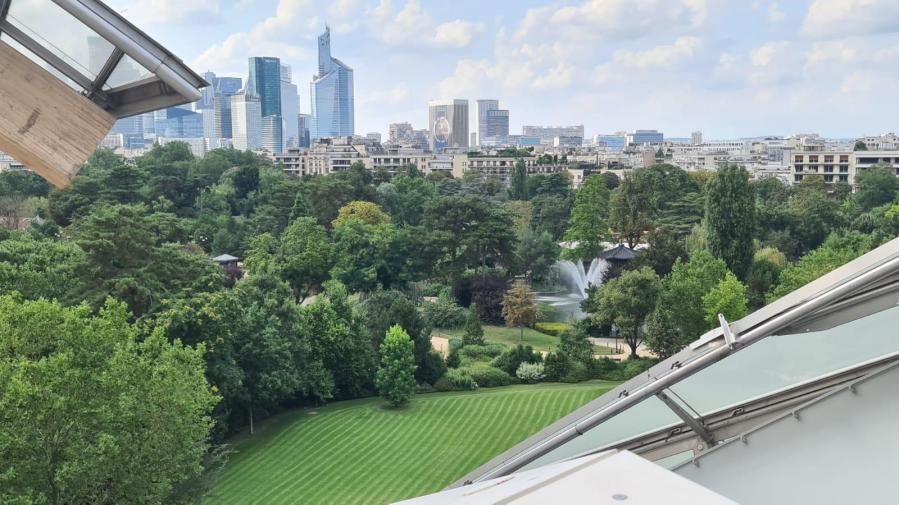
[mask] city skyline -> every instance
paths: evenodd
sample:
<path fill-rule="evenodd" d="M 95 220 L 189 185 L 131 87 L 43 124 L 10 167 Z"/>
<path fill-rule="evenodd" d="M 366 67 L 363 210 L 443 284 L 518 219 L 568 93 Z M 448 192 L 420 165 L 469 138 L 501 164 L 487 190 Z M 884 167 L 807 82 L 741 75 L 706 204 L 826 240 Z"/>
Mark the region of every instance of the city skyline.
<path fill-rule="evenodd" d="M 248 56 L 275 55 L 294 68 L 294 82 L 301 83 L 301 112 L 309 113 L 309 92 L 302 87 L 316 72 L 316 38 L 328 22 L 335 34 L 335 51 L 356 70 L 356 133 L 386 132 L 388 123 L 408 121 L 418 128 L 426 128 L 428 100 L 498 98 L 511 113 L 510 131 L 517 133 L 524 124 L 585 124 L 587 135 L 655 128 L 675 137 L 689 137 L 691 132 L 702 129 L 710 139 L 817 131 L 828 137 L 847 137 L 893 130 L 888 114 L 871 114 L 869 110 L 893 107 L 894 89 L 878 85 L 895 77 L 899 52 L 891 49 L 899 39 L 899 7 L 893 1 L 875 0 L 864 9 L 851 9 L 844 0 L 805 0 L 800 2 L 687 0 L 626 2 L 622 0 L 550 2 L 531 0 L 514 3 L 487 2 L 421 3 L 413 0 L 386 2 L 344 0 L 326 5 L 304 0 L 244 0 L 232 5 L 217 1 L 115 0 L 110 3 L 177 51 L 195 70 L 242 77 Z"/>

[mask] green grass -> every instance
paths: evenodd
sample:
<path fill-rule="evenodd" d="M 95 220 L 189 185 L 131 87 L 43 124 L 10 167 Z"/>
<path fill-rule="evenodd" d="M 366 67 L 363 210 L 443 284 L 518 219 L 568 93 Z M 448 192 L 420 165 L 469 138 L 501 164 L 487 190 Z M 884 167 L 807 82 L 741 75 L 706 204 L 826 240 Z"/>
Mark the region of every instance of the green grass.
<path fill-rule="evenodd" d="M 548 352 L 554 349 L 559 343 L 559 338 L 539 332 L 531 328 L 524 328 L 524 340 L 521 339 L 520 329 L 494 325 L 483 325 L 485 341 L 496 342 L 510 346 L 514 346 L 521 343 L 532 346 L 535 350 Z M 437 329 L 432 332 L 432 336 L 455 337 L 461 337 L 465 330 L 461 329 Z M 614 348 L 598 345 L 594 345 L 594 354 L 616 354 Z"/>
<path fill-rule="evenodd" d="M 434 393 L 416 396 L 407 407 L 395 410 L 385 408 L 383 400 L 376 398 L 333 403 L 320 408 L 293 411 L 280 415 L 261 426 L 253 438 L 246 435 L 234 439 L 232 457 L 205 504 L 256 504 L 377 505 L 438 491 L 523 439 L 612 388 L 615 382 L 589 382 L 578 384 L 544 384 L 498 388 L 473 392 Z"/>

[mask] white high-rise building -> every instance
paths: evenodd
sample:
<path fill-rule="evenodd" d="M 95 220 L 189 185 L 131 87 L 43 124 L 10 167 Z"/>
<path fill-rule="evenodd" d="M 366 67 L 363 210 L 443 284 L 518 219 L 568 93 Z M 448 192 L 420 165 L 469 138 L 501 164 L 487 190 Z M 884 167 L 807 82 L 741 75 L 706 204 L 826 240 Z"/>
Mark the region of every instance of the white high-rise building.
<path fill-rule="evenodd" d="M 312 139 L 343 136 L 352 136 L 354 132 L 354 104 L 353 69 L 338 59 L 331 56 L 330 30 L 327 26 L 325 32 L 318 37 L 318 74 L 314 76 L 311 84 L 310 93 L 312 122 L 311 135 Z"/>
<path fill-rule="evenodd" d="M 283 139 L 283 149 L 299 147 L 299 134 L 297 118 L 300 111 L 299 99 L 297 86 L 292 83 L 292 74 L 290 66 L 282 65 L 280 71 L 282 133 Z"/>
<path fill-rule="evenodd" d="M 488 131 L 488 114 L 490 110 L 499 110 L 499 101 L 495 99 L 477 99 L 478 117 L 478 129 L 477 133 L 478 145 L 482 142 L 484 138 L 488 136 L 487 129 Z"/>
<path fill-rule="evenodd" d="M 261 103 L 258 97 L 244 93 L 231 96 L 231 115 L 233 147 L 239 150 L 256 150 L 262 148 L 262 124 Z"/>

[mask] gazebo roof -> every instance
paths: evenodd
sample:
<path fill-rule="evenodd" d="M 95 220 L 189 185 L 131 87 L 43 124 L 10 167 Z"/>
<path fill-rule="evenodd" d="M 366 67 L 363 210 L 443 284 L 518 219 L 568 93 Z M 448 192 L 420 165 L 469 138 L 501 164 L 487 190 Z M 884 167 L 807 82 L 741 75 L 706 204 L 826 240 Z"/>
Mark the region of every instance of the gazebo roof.
<path fill-rule="evenodd" d="M 223 254 L 213 258 L 213 262 L 214 261 L 218 263 L 223 263 L 237 261 L 240 259 L 236 257 L 228 254 Z"/>
<path fill-rule="evenodd" d="M 627 261 L 632 259 L 637 255 L 636 251 L 620 243 L 619 245 L 604 251 L 599 254 L 599 257 L 605 260 L 612 260 Z"/>

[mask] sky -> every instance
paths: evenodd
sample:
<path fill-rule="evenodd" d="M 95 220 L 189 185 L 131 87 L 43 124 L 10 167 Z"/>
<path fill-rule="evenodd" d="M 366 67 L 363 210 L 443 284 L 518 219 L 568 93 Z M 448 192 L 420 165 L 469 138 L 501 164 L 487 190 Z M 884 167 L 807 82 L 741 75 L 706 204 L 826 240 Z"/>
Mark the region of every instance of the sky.
<path fill-rule="evenodd" d="M 670 137 L 688 137 L 693 130 L 702 130 L 706 139 L 815 132 L 828 137 L 846 138 L 893 131 L 899 107 L 899 0 L 520 0 L 316 0 L 106 0 L 113 7 L 200 72 L 246 77 L 249 56 L 275 56 L 290 65 L 300 92 L 301 112 L 309 113 L 309 82 L 316 69 L 316 37 L 328 23 L 332 31 L 332 54 L 354 69 L 356 133 L 386 132 L 390 122 L 410 121 L 416 128 L 426 128 L 428 99 L 469 98 L 472 132 L 476 129 L 475 99 L 494 98 L 510 111 L 510 133 L 521 133 L 521 125 L 585 125 L 585 135 L 637 129 L 658 129 Z"/>

